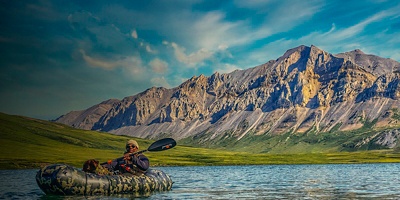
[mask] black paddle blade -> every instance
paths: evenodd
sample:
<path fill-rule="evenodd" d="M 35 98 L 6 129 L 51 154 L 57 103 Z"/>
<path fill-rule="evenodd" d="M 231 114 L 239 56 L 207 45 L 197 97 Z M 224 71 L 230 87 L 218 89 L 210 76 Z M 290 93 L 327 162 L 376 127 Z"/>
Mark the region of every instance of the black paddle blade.
<path fill-rule="evenodd" d="M 176 141 L 174 139 L 170 138 L 166 138 L 159 140 L 150 145 L 148 149 L 146 150 L 151 151 L 161 151 L 169 149 L 174 147 L 175 145 L 176 147 Z"/>

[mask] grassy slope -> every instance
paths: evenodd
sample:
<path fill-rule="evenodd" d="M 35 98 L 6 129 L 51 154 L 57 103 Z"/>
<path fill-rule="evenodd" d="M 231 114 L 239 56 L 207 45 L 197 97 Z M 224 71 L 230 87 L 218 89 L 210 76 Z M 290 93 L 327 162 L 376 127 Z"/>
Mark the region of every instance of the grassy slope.
<path fill-rule="evenodd" d="M 46 121 L 17 116 L 8 115 L 0 113 L 0 169 L 31 168 L 37 168 L 46 164 L 55 163 L 65 163 L 80 167 L 85 160 L 93 158 L 103 161 L 121 156 L 124 149 L 125 142 L 131 137 L 123 136 L 119 136 L 101 132 L 80 130 L 63 125 Z M 178 144 L 178 146 L 170 150 L 159 152 L 148 152 L 145 154 L 149 157 L 152 166 L 166 165 L 173 166 L 204 165 L 230 165 L 253 164 L 306 164 L 329 163 L 358 163 L 381 162 L 400 162 L 400 155 L 389 150 L 333 153 L 325 153 L 295 154 L 290 152 L 286 154 L 256 153 L 251 153 L 251 149 L 242 146 L 238 151 L 231 151 L 214 149 L 198 148 L 183 146 Z M 145 140 L 136 138 L 141 146 L 141 149 L 146 149 L 153 141 Z M 260 142 L 259 146 L 266 146 Z M 312 145 L 307 145 L 309 149 Z"/>
<path fill-rule="evenodd" d="M 212 140 L 208 140 L 213 133 L 204 133 L 194 139 L 190 137 L 186 138 L 180 142 L 187 145 L 199 146 L 198 142 L 201 141 L 201 146 L 209 148 L 217 148 L 232 151 L 242 151 L 254 153 L 287 154 L 308 153 L 324 153 L 349 152 L 369 150 L 383 150 L 386 148 L 375 144 L 375 140 L 367 140 L 371 137 L 384 130 L 383 128 L 378 130 L 372 128 L 376 121 L 365 122 L 363 127 L 356 130 L 346 131 L 339 131 L 338 129 L 339 125 L 328 132 L 316 132 L 313 128 L 305 133 L 293 133 L 289 132 L 279 135 L 275 135 L 271 136 L 270 134 L 258 135 L 250 131 L 242 138 L 238 141 L 236 137 L 232 137 L 232 131 L 228 131 L 216 137 Z M 400 152 L 400 146 L 399 144 L 391 150 L 386 150 L 386 152 Z M 391 127 L 391 129 L 397 129 L 400 127 Z"/>

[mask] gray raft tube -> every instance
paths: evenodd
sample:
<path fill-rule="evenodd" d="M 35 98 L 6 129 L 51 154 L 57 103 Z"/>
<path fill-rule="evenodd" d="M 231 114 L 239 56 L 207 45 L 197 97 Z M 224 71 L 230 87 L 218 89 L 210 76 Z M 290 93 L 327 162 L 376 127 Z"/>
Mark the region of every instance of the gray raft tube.
<path fill-rule="evenodd" d="M 173 182 L 169 176 L 160 170 L 152 169 L 148 169 L 145 174 L 138 176 L 110 175 L 100 175 L 83 172 L 83 171 L 72 166 L 61 164 L 53 164 L 45 167 L 39 170 L 36 175 L 36 180 L 38 185 L 44 193 L 58 195 L 102 195 L 125 194 L 132 194 L 136 196 L 147 196 L 154 192 L 168 191 L 171 190 Z"/>

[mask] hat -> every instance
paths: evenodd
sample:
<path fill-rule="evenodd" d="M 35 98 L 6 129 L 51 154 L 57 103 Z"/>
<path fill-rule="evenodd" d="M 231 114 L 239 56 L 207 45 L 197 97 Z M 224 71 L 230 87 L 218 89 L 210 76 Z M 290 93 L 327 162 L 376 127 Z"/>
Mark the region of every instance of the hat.
<path fill-rule="evenodd" d="M 131 139 L 132 140 L 128 140 L 126 144 L 126 145 L 130 144 L 136 146 L 139 150 L 139 145 L 138 144 L 135 140 Z"/>

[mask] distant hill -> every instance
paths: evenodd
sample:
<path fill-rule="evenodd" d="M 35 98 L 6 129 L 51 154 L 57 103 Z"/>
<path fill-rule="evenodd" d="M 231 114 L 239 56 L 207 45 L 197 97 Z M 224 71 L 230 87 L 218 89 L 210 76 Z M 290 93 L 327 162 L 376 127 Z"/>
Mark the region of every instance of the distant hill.
<path fill-rule="evenodd" d="M 81 166 L 85 160 L 94 158 L 103 161 L 110 159 L 116 158 L 121 156 L 124 150 L 125 142 L 131 137 L 113 135 L 108 133 L 103 133 L 95 131 L 79 130 L 62 124 L 20 116 L 8 115 L 0 112 L 0 169 L 25 168 L 37 168 L 46 164 L 61 163 L 71 164 L 77 166 Z M 151 141 L 139 139 L 139 143 L 145 147 L 149 145 Z"/>
<path fill-rule="evenodd" d="M 359 50 L 333 55 L 314 46 L 300 46 L 289 50 L 283 56 L 256 67 L 244 70 L 237 70 L 227 74 L 216 73 L 209 77 L 202 75 L 190 79 L 175 88 L 151 88 L 141 93 L 119 100 L 108 100 L 81 111 L 73 111 L 60 117 L 54 121 L 82 129 L 105 131 L 119 135 L 128 135 L 142 138 L 155 139 L 167 136 L 173 137 L 185 144 L 260 152 L 300 152 L 352 151 L 362 149 L 375 149 L 396 148 L 398 144 L 400 121 L 400 84 L 400 63 L 393 60 L 366 54 Z"/>

